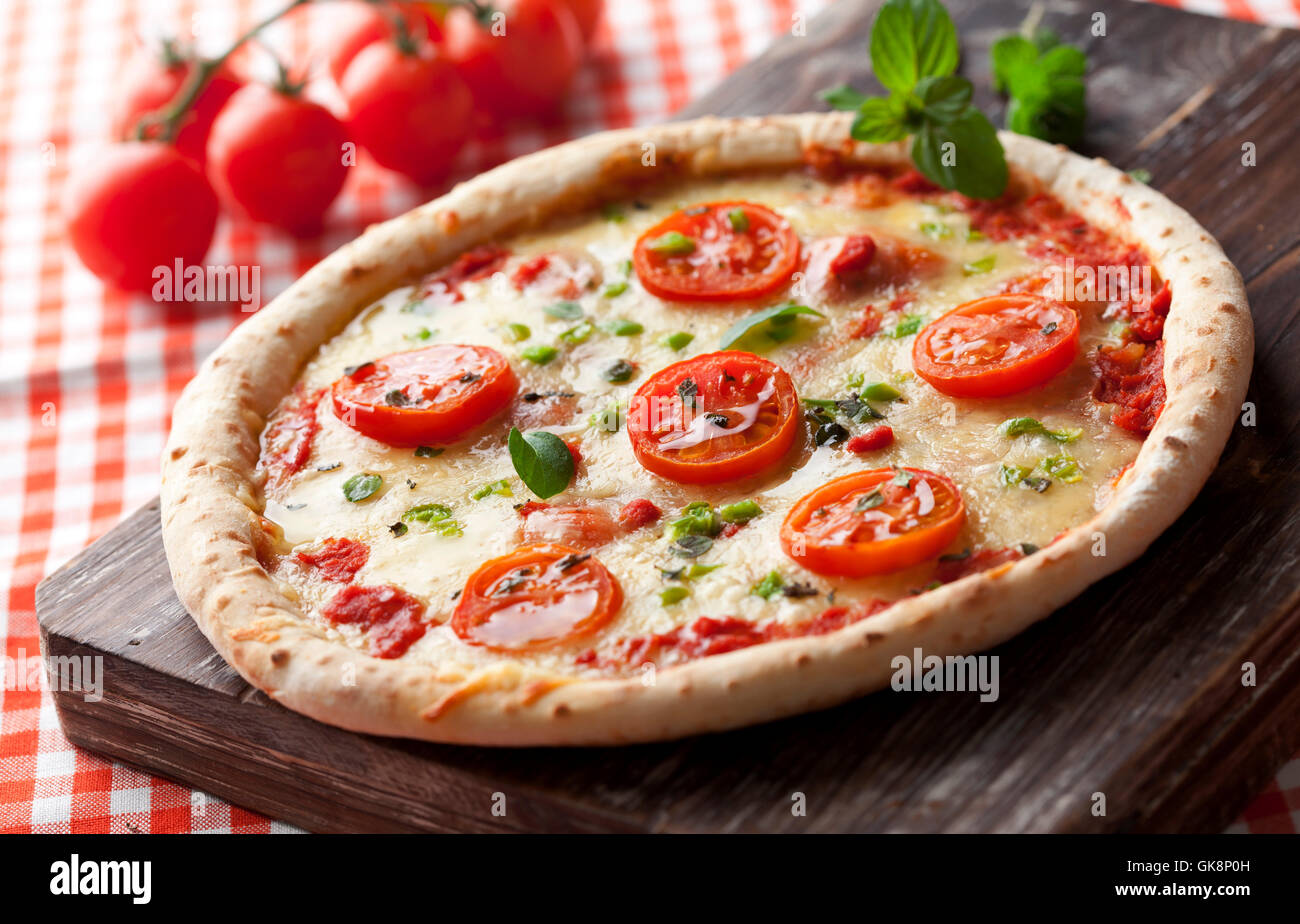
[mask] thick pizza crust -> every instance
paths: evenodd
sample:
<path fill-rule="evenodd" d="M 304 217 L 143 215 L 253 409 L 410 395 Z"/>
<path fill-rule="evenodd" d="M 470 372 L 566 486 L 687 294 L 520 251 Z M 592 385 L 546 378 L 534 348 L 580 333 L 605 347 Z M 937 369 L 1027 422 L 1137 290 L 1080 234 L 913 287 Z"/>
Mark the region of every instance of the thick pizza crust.
<path fill-rule="evenodd" d="M 259 433 L 307 359 L 368 303 L 478 245 L 664 175 L 707 175 L 736 169 L 798 165 L 809 148 L 829 148 L 862 163 L 903 162 L 904 146 L 851 143 L 846 114 L 807 114 L 734 120 L 710 119 L 595 135 L 509 162 L 404 215 L 373 228 L 326 259 L 241 327 L 209 358 L 179 400 L 163 462 L 162 509 L 164 541 L 177 594 L 216 649 L 245 679 L 288 707 L 322 721 L 360 731 L 449 742 L 497 745 L 580 745 L 646 741 L 725 729 L 829 706 L 888 684 L 894 657 L 920 647 L 928 655 L 964 654 L 993 647 L 1064 604 L 1090 584 L 1133 560 L 1186 509 L 1213 469 L 1244 399 L 1253 353 L 1253 330 L 1241 278 L 1212 237 L 1178 206 L 1109 165 L 1014 134 L 1000 135 L 1010 162 L 1092 223 L 1143 245 L 1157 271 L 1172 284 L 1173 304 L 1165 326 L 1167 407 L 1107 507 L 1039 553 L 909 599 L 832 634 L 768 643 L 632 678 L 591 680 L 548 674 L 507 662 L 469 675 L 373 657 L 329 639 L 307 621 L 258 562 L 266 537 L 260 522 Z M 1105 535 L 1105 556 L 1093 556 L 1097 533 Z"/>

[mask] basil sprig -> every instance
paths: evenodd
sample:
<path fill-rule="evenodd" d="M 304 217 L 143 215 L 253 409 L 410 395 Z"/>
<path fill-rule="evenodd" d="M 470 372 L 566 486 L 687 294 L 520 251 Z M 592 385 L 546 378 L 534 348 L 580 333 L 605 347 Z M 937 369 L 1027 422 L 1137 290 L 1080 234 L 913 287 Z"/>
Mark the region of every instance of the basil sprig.
<path fill-rule="evenodd" d="M 835 108 L 858 112 L 851 129 L 853 139 L 870 142 L 891 142 L 912 136 L 911 156 L 919 171 L 937 185 L 980 199 L 994 199 L 1003 193 L 1009 178 L 1004 152 L 991 121 L 971 103 L 972 84 L 955 73 L 960 53 L 956 30 L 940 0 L 886 0 L 873 23 L 870 45 L 873 72 L 889 93 L 889 97 L 869 97 L 845 85 L 826 91 L 821 97 Z"/>
<path fill-rule="evenodd" d="M 1082 139 L 1086 114 L 1084 75 L 1087 64 L 1086 54 L 1074 46 L 1062 44 L 1054 31 L 1042 28 L 1030 35 L 1015 33 L 999 38 L 989 50 L 995 88 L 1009 96 L 1005 125 L 1010 130 L 1051 142 L 1075 145 Z"/>
<path fill-rule="evenodd" d="M 546 431 L 535 431 L 524 434 L 513 426 L 509 432 L 507 444 L 514 469 L 529 490 L 542 499 L 551 497 L 565 490 L 574 476 L 575 468 L 572 455 L 564 441 L 554 434 Z"/>

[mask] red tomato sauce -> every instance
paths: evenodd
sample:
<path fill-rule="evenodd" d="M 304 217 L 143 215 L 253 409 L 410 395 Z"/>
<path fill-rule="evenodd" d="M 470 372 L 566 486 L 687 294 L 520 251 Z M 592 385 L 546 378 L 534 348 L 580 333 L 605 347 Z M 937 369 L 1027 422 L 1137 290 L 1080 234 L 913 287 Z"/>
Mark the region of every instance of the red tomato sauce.
<path fill-rule="evenodd" d="M 379 658 L 390 659 L 402 656 L 412 644 L 425 634 L 428 625 L 423 620 L 424 604 L 416 598 L 391 585 L 369 586 L 350 585 L 340 590 L 322 609 L 321 615 L 333 624 L 357 625 L 366 630 L 372 655 Z"/>
<path fill-rule="evenodd" d="M 349 538 L 329 538 L 324 541 L 319 549 L 312 551 L 303 551 L 296 553 L 296 558 L 300 563 L 317 569 L 317 573 L 325 580 L 346 583 L 354 579 L 357 573 L 368 561 L 369 549 L 365 544 Z"/>
<path fill-rule="evenodd" d="M 1100 348 L 1093 357 L 1092 364 L 1097 380 L 1093 393 L 1094 398 L 1100 402 L 1118 405 L 1111 421 L 1118 426 L 1143 436 L 1150 432 L 1163 409 L 1166 393 L 1163 377 L 1163 340 L 1158 340 L 1147 345 L 1136 341 L 1117 348 Z"/>
<path fill-rule="evenodd" d="M 756 623 L 734 617 L 700 617 L 688 625 L 661 633 L 617 640 L 609 653 L 602 655 L 592 648 L 575 659 L 579 665 L 606 668 L 637 667 L 650 662 L 662 666 L 729 652 L 776 640 L 828 634 L 882 611 L 892 605 L 891 601 L 873 599 L 850 606 L 832 606 L 807 621 L 791 625 L 772 620 Z"/>
<path fill-rule="evenodd" d="M 299 385 L 283 402 L 262 434 L 262 450 L 259 464 L 267 474 L 267 486 L 271 489 L 279 488 L 303 468 L 310 456 L 314 439 L 320 427 L 317 415 L 318 406 L 325 389 L 309 393 Z"/>
<path fill-rule="evenodd" d="M 448 304 L 462 301 L 464 296 L 459 287 L 465 282 L 482 280 L 489 277 L 503 267 L 510 254 L 508 250 L 493 246 L 482 246 L 462 254 L 454 262 L 424 278 L 418 290 L 422 298 L 433 300 L 437 304 Z"/>

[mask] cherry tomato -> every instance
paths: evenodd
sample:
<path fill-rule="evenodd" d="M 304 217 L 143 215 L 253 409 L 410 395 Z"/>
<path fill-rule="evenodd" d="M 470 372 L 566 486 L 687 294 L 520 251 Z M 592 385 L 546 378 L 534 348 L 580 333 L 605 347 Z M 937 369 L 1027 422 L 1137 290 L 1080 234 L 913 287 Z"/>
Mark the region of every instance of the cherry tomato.
<path fill-rule="evenodd" d="M 163 110 L 176 98 L 194 67 L 193 60 L 182 56 L 172 44 L 165 44 L 158 47 L 141 48 L 132 58 L 114 91 L 113 132 L 115 139 L 133 140 L 142 117 Z M 184 117 L 172 141 L 179 152 L 202 165 L 206 156 L 206 144 L 215 118 L 233 94 L 243 85 L 228 67 L 221 67 L 210 79 Z M 155 137 L 156 131 L 145 136 Z"/>
<path fill-rule="evenodd" d="M 670 365 L 651 376 L 635 393 L 628 412 L 627 429 L 635 457 L 646 470 L 678 482 L 696 484 L 730 481 L 760 472 L 779 461 L 791 447 L 798 431 L 798 399 L 790 376 L 777 365 L 748 352 L 726 351 L 699 356 Z"/>
<path fill-rule="evenodd" d="M 356 367 L 335 382 L 330 390 L 335 415 L 360 433 L 393 446 L 414 446 L 451 443 L 506 408 L 518 388 L 517 378 L 506 360 L 499 352 L 484 346 L 441 344 L 418 350 L 398 353 Z"/>
<path fill-rule="evenodd" d="M 470 576 L 450 620 L 452 629 L 464 641 L 499 651 L 540 650 L 589 635 L 608 622 L 622 605 L 622 589 L 608 570 L 588 553 L 554 544 L 531 544 L 485 563 Z"/>
<path fill-rule="evenodd" d="M 208 172 L 220 196 L 254 220 L 276 225 L 298 234 L 318 232 L 323 217 L 343 185 L 347 173 L 342 146 L 349 140 L 342 124 L 327 109 L 300 96 L 260 84 L 251 84 L 237 91 L 215 121 L 208 145 Z"/>
<path fill-rule="evenodd" d="M 218 200 L 200 170 L 172 146 L 158 142 L 127 142 L 109 146 L 71 176 L 63 198 L 70 242 L 83 263 L 99 278 L 123 289 L 148 292 L 154 284 L 154 269 L 164 265 L 170 272 L 177 258 L 185 265 L 200 264 L 211 243 L 218 214 Z"/>
<path fill-rule="evenodd" d="M 680 210 L 644 233 L 636 243 L 633 259 L 638 278 L 647 290 L 661 298 L 679 301 L 728 301 L 759 298 L 787 285 L 799 261 L 800 245 L 797 235 L 786 220 L 766 207 L 746 202 L 734 201 L 703 204 Z"/>
<path fill-rule="evenodd" d="M 916 372 L 940 392 L 957 397 L 994 397 L 1013 394 L 1044 382 L 1071 366 L 1078 349 L 1079 336 L 1077 315 L 1070 307 L 1042 296 L 1027 294 L 1004 294 L 977 299 L 955 308 L 921 330 L 913 345 L 913 365 Z"/>
<path fill-rule="evenodd" d="M 965 518 L 964 502 L 952 480 L 933 472 L 910 468 L 881 468 L 838 477 L 800 499 L 789 512 L 779 533 L 785 554 L 804 567 L 826 576 L 860 577 L 900 570 L 938 555 L 957 537 Z"/>
<path fill-rule="evenodd" d="M 446 51 L 465 79 L 478 104 L 491 112 L 505 117 L 541 115 L 555 108 L 571 84 L 582 55 L 582 39 L 579 26 L 568 6 L 555 0 L 514 0 L 501 5 L 505 34 L 494 33 L 496 20 L 481 21 L 471 9 L 459 5 L 449 10 L 444 25 Z"/>
<path fill-rule="evenodd" d="M 473 104 L 470 92 L 454 67 L 428 43 L 406 49 L 391 41 L 379 41 L 361 49 L 349 66 L 339 86 L 348 110 L 347 124 L 353 138 L 363 145 L 380 164 L 401 173 L 420 184 L 429 185 L 445 177 L 470 133 Z"/>
<path fill-rule="evenodd" d="M 396 33 L 392 16 L 400 15 L 410 37 L 418 42 L 441 42 L 443 35 L 442 28 L 430 6 L 422 3 L 388 3 L 380 5 L 368 3 L 334 4 L 330 12 L 330 39 L 325 50 L 328 70 L 335 83 L 341 85 L 348 67 L 362 50 L 373 43 L 393 37 Z"/>

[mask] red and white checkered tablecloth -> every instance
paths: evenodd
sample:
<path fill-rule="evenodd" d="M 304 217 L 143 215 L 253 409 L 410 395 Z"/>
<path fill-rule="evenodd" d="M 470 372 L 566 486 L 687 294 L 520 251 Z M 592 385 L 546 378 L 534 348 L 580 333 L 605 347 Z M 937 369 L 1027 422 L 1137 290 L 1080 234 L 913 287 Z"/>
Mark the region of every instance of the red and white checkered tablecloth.
<path fill-rule="evenodd" d="M 0 697 L 0 832 L 263 832 L 295 829 L 73 747 L 60 733 L 51 697 L 23 679 L 39 651 L 33 592 L 38 581 L 157 493 L 158 461 L 173 403 L 199 363 L 243 317 L 236 306 L 169 313 L 148 299 L 108 291 L 77 262 L 64 243 L 58 200 L 69 168 L 107 138 L 115 80 L 138 35 L 193 28 L 206 50 L 217 50 L 283 0 L 9 0 L 0 24 L 0 469 L 11 498 L 0 509 L 0 634 L 5 652 Z M 563 114 L 552 122 L 481 139 L 463 152 L 459 174 L 466 177 L 513 156 L 596 130 L 661 121 L 789 29 L 797 16 L 812 17 L 828 0 L 606 0 L 606 14 Z M 296 241 L 269 229 L 223 218 L 206 263 L 260 266 L 263 301 L 269 300 L 314 263 L 374 221 L 401 213 L 422 200 L 417 191 L 363 160 L 353 171 L 320 239 Z M 1300 822 L 1300 760 L 1288 764 L 1232 830 L 1294 832 Z M 1292 26 L 1300 25 L 1300 0 L 1184 0 L 1169 4 L 1203 12 Z M 327 7 L 314 8 L 267 33 L 268 42 L 302 60 L 328 30 Z"/>

